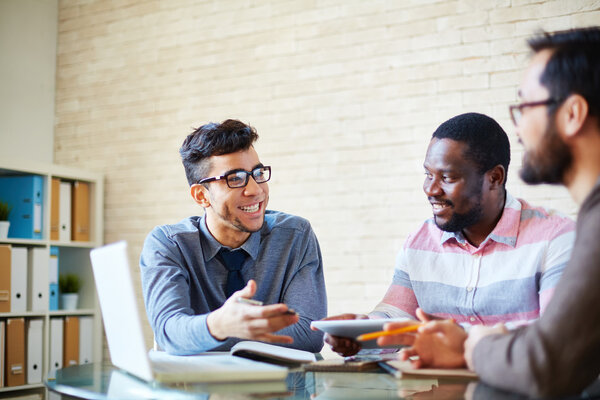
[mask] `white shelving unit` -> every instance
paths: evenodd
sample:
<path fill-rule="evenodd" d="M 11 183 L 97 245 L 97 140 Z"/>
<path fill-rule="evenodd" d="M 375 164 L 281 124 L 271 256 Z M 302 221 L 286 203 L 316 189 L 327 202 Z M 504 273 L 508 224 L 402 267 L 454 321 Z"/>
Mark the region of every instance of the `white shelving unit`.
<path fill-rule="evenodd" d="M 89 251 L 93 248 L 102 245 L 103 241 L 103 175 L 54 164 L 33 163 L 28 161 L 0 159 L 0 176 L 11 175 L 26 175 L 31 174 L 43 176 L 43 223 L 41 240 L 27 239 L 0 239 L 0 244 L 7 244 L 24 247 L 38 247 L 49 248 L 53 246 L 59 247 L 59 267 L 60 273 L 75 273 L 82 279 L 82 286 L 79 292 L 79 301 L 77 310 L 28 311 L 20 313 L 0 313 L 0 319 L 5 320 L 9 318 L 41 318 L 43 322 L 43 357 L 42 376 L 45 381 L 50 369 L 50 318 L 73 316 L 93 316 L 93 329 L 92 350 L 94 362 L 101 362 L 103 358 L 102 351 L 102 322 L 89 255 Z M 50 240 L 50 220 L 51 184 L 52 178 L 59 178 L 64 181 L 82 181 L 90 184 L 90 242 Z M 17 396 L 33 393 L 39 393 L 46 399 L 48 395 L 43 383 L 38 384 L 8 387 L 0 387 L 0 399 L 10 396 Z"/>

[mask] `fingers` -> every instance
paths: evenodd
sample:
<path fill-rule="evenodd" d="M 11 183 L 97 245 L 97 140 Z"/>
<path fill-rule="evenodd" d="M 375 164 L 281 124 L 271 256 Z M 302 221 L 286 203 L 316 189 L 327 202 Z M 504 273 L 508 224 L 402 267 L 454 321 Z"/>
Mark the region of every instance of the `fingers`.
<path fill-rule="evenodd" d="M 335 320 L 347 320 L 360 319 L 364 319 L 362 318 L 357 318 L 358 316 L 357 314 L 347 313 L 343 313 L 345 314 L 341 314 L 333 316 L 325 317 L 327 318 L 322 319 L 322 321 Z"/>
<path fill-rule="evenodd" d="M 249 280 L 244 288 L 233 293 L 230 298 L 238 297 L 251 298 L 253 297 L 256 292 L 257 286 L 256 282 L 253 279 Z"/>
<path fill-rule="evenodd" d="M 420 308 L 417 308 L 416 313 L 417 318 L 421 321 L 423 322 L 427 322 L 435 320 L 440 320 L 441 318 L 436 316 L 432 314 L 427 313 Z"/>
<path fill-rule="evenodd" d="M 416 334 L 412 332 L 407 333 L 403 333 L 395 335 L 379 337 L 377 340 L 377 344 L 383 347 L 387 346 L 408 345 L 412 345 L 415 340 Z"/>
<path fill-rule="evenodd" d="M 293 343 L 293 338 L 289 336 L 268 334 L 269 333 L 261 335 L 260 335 L 255 338 L 255 340 L 264 341 L 264 342 L 277 343 L 288 344 Z"/>
<path fill-rule="evenodd" d="M 353 355 L 359 352 L 361 348 L 361 344 L 350 338 L 341 337 L 325 334 L 324 341 L 329 345 L 330 345 L 333 351 L 345 357 Z"/>

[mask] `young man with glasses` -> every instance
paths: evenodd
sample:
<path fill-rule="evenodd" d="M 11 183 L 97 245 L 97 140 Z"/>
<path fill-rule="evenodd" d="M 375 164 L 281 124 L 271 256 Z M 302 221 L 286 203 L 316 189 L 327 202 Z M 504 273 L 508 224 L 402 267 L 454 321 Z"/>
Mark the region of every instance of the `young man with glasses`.
<path fill-rule="evenodd" d="M 322 336 L 310 330 L 310 321 L 326 316 L 326 295 L 321 254 L 317 239 L 308 221 L 302 218 L 267 209 L 271 168 L 262 164 L 252 144 L 259 138 L 255 129 L 237 120 L 227 120 L 219 124 L 209 123 L 200 127 L 186 138 L 180 150 L 192 198 L 205 210 L 204 215 L 187 218 L 177 224 L 158 226 L 146 238 L 140 261 L 142 284 L 147 313 L 158 345 L 170 353 L 191 354 L 212 350 L 227 350 L 241 339 L 266 341 L 317 353 L 322 348 Z"/>
<path fill-rule="evenodd" d="M 454 117 L 440 125 L 433 134 L 425 156 L 423 190 L 432 208 L 433 218 L 426 221 L 408 237 L 398 256 L 392 283 L 382 300 L 367 317 L 374 318 L 406 317 L 413 320 L 397 324 L 396 328 L 412 324 L 420 312 L 434 315 L 438 318 L 451 318 L 464 326 L 481 324 L 490 325 L 502 322 L 515 326 L 531 323 L 543 313 L 569 257 L 574 237 L 574 224 L 571 219 L 530 204 L 509 194 L 505 187 L 510 158 L 510 147 L 507 135 L 498 123 L 488 116 L 477 113 L 466 113 Z M 349 339 L 326 335 L 325 340 L 337 352 L 348 357 L 360 349 L 359 343 Z M 404 334 L 395 344 L 411 345 L 414 338 L 414 334 Z M 329 318 L 340 319 L 365 318 L 352 313 Z"/>
<path fill-rule="evenodd" d="M 474 327 L 467 333 L 451 321 L 433 321 L 421 328 L 413 347 L 404 353 L 404 357 L 419 356 L 417 365 L 454 367 L 466 365 L 478 373 L 482 381 L 494 386 L 536 397 L 554 397 L 579 394 L 600 375 L 600 266 L 600 196 L 600 26 L 542 35 L 529 40 L 529 44 L 534 53 L 521 84 L 519 94 L 524 102 L 510 108 L 518 135 L 525 149 L 520 175 L 525 182 L 532 184 L 545 183 L 565 185 L 573 198 L 580 206 L 577 223 L 576 238 L 571 257 L 544 315 L 532 325 L 509 331 L 502 325 L 494 327 Z M 379 344 L 394 343 L 394 337 L 380 340 Z M 590 398 L 598 395 L 588 393 L 583 397 Z M 386 329 L 394 329 L 392 323 Z"/>

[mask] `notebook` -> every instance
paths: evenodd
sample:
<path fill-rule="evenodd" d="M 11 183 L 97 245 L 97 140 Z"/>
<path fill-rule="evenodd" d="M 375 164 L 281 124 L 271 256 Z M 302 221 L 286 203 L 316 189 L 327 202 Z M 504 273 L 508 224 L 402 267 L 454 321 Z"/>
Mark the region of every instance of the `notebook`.
<path fill-rule="evenodd" d="M 141 314 L 137 303 L 131 271 L 128 262 L 126 242 L 122 241 L 91 250 L 90 255 L 104 326 L 112 363 L 119 368 L 146 381 L 155 381 L 167 383 L 192 382 L 268 381 L 285 379 L 288 372 L 287 368 L 225 354 L 186 356 L 174 356 L 164 353 L 159 357 L 149 357 L 148 348 L 143 335 Z"/>

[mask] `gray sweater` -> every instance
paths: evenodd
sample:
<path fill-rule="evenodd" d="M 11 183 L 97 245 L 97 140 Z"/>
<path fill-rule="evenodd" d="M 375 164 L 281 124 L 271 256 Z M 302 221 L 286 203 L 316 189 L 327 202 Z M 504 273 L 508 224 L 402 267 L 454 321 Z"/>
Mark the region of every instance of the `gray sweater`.
<path fill-rule="evenodd" d="M 554 295 L 542 317 L 531 325 L 517 330 L 507 335 L 492 335 L 484 338 L 476 345 L 473 355 L 474 368 L 484 382 L 504 389 L 538 397 L 553 397 L 579 393 L 599 376 L 600 372 L 600 180 L 582 204 L 577 220 L 576 239 L 570 260 L 556 288 Z"/>
<path fill-rule="evenodd" d="M 239 339 L 229 338 L 224 341 L 217 340 L 209 332 L 206 323 L 207 314 L 220 307 L 226 300 L 224 288 L 228 273 L 216 254 L 223 246 L 209 233 L 203 217 L 189 217 L 177 224 L 156 227 L 146 238 L 140 261 L 142 284 L 147 314 L 157 342 L 167 352 L 175 354 L 194 354 L 211 350 L 228 351 Z M 323 344 L 321 332 L 310 331 L 310 322 L 327 316 L 327 305 L 321 254 L 317 239 L 308 221 L 296 216 L 268 210 L 265 216 L 265 222 L 260 231 L 254 232 L 241 247 L 248 255 L 241 271 L 245 281 L 253 278 L 257 284 L 257 291 L 254 298 L 268 304 L 285 303 L 299 314 L 300 322 L 281 330 L 277 334 L 293 336 L 294 342 L 289 347 L 315 352 L 319 352 Z"/>

